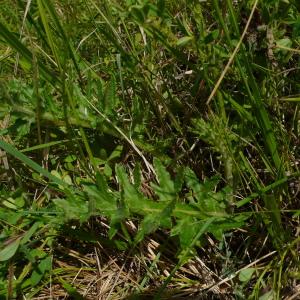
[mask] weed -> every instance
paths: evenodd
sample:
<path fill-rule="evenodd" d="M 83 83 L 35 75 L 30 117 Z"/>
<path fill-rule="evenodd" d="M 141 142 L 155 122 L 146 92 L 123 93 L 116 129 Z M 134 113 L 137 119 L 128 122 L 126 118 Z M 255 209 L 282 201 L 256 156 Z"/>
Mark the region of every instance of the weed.
<path fill-rule="evenodd" d="M 48 0 L 3 1 L 0 16 L 0 129 L 1 193 L 0 220 L 2 231 L 0 235 L 0 298 L 37 297 L 62 298 L 67 295 L 75 299 L 124 299 L 132 297 L 168 298 L 175 296 L 234 299 L 268 299 L 295 298 L 299 291 L 299 260 L 297 256 L 299 215 L 299 70 L 298 66 L 300 27 L 299 16 L 300 8 L 297 1 L 164 1 L 132 0 L 128 1 L 100 0 L 52 1 Z"/>

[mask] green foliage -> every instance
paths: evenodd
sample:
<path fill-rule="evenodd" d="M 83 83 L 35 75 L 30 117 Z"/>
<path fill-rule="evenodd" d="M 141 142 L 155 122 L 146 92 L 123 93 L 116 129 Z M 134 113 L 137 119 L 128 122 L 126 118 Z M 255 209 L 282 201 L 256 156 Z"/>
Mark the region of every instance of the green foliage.
<path fill-rule="evenodd" d="M 162 235 L 173 245 L 172 254 L 179 259 L 158 294 L 167 286 L 183 264 L 201 253 L 201 247 L 207 247 L 206 258 L 217 278 L 237 277 L 231 282 L 237 297 L 261 299 L 270 297 L 281 298 L 283 286 L 291 285 L 289 266 L 299 264 L 295 254 L 297 249 L 299 213 L 297 182 L 299 175 L 299 71 L 298 64 L 300 33 L 299 4 L 295 1 L 162 1 L 53 0 L 13 1 L 3 0 L 0 13 L 0 222 L 1 226 L 0 243 L 0 297 L 10 297 L 10 288 L 14 297 L 32 298 L 52 280 L 61 286 L 73 298 L 82 299 L 78 289 L 55 269 L 56 242 L 62 237 L 73 242 L 95 243 L 101 241 L 105 247 L 134 251 L 149 235 L 153 238 Z M 275 249 L 279 255 L 261 268 L 256 266 L 246 267 L 264 253 Z M 220 84 L 215 86 L 230 58 L 231 64 Z M 91 232 L 99 225 L 105 232 L 100 240 L 98 232 Z M 216 86 L 216 92 L 211 102 L 207 101 Z M 242 35 L 249 18 L 250 23 L 246 34 Z M 238 52 L 233 52 L 242 36 Z M 103 222 L 108 222 L 109 229 L 102 228 Z M 250 18 L 254 3 L 259 3 Z M 137 229 L 128 228 L 129 220 Z M 271 290 L 261 296 L 262 289 Z"/>
<path fill-rule="evenodd" d="M 242 270 L 239 274 L 239 280 L 242 282 L 248 282 L 251 278 L 254 272 L 255 272 L 255 268 L 249 268 Z"/>
<path fill-rule="evenodd" d="M 2 249 L 0 253 L 0 261 L 6 261 L 10 259 L 11 257 L 15 255 L 16 251 L 17 251 L 20 244 L 20 238 L 17 238 L 17 239 L 11 242 Z"/>
<path fill-rule="evenodd" d="M 243 225 L 249 214 L 241 214 L 237 216 L 227 213 L 229 189 L 224 187 L 220 192 L 215 192 L 216 187 L 218 180 L 214 179 L 208 180 L 203 183 L 199 182 L 192 170 L 188 169 L 179 171 L 175 180 L 173 181 L 170 175 L 160 161 L 156 160 L 155 165 L 160 185 L 152 184 L 154 191 L 160 200 L 146 198 L 140 191 L 140 187 L 130 183 L 124 168 L 120 166 L 116 166 L 116 172 L 120 187 L 120 192 L 114 191 L 108 192 L 107 185 L 104 181 L 104 176 L 100 177 L 101 186 L 97 189 L 96 186 L 86 186 L 85 190 L 88 196 L 90 202 L 94 202 L 95 214 L 99 209 L 99 213 L 108 216 L 111 220 L 111 227 L 116 226 L 116 221 L 121 222 L 126 219 L 134 218 L 135 214 L 143 217 L 137 234 L 135 238 L 135 243 L 142 241 L 145 235 L 153 232 L 159 228 L 168 228 L 172 229 L 172 236 L 179 235 L 182 248 L 189 247 L 191 242 L 195 237 L 207 219 L 212 218 L 214 219 L 206 231 L 211 232 L 218 238 L 222 238 L 223 231 L 232 229 Z M 179 195 L 184 180 L 190 190 L 186 190 L 186 201 L 179 200 Z M 69 209 L 66 209 L 66 217 L 70 216 Z"/>

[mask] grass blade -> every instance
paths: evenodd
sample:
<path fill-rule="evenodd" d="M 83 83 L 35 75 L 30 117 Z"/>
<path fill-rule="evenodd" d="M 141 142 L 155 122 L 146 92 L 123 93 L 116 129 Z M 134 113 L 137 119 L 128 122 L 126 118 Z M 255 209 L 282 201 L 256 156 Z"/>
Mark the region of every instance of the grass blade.
<path fill-rule="evenodd" d="M 0 148 L 1 148 L 8 153 L 16 158 L 35 171 L 52 181 L 52 182 L 69 189 L 69 187 L 66 182 L 63 181 L 46 170 L 39 165 L 21 152 L 11 145 L 2 140 L 0 140 Z"/>

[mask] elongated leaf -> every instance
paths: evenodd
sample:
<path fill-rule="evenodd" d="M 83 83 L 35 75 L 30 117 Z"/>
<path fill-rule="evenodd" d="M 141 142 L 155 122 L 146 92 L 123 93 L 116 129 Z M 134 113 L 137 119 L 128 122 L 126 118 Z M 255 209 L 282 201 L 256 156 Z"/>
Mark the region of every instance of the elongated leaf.
<path fill-rule="evenodd" d="M 24 244 L 25 244 L 29 241 L 32 236 L 38 229 L 43 223 L 41 222 L 35 222 L 28 231 L 27 231 L 22 239 L 21 243 Z"/>
<path fill-rule="evenodd" d="M 62 25 L 61 24 L 59 20 L 59 17 L 56 12 L 52 2 L 47 0 L 38 0 L 39 7 L 41 8 L 42 16 L 44 19 L 44 24 L 48 23 L 47 17 L 45 13 L 44 9 L 49 13 L 56 26 L 57 30 L 60 34 L 66 47 L 66 51 L 68 55 L 71 59 L 72 60 L 78 75 L 80 79 L 82 77 L 81 76 L 78 64 L 74 53 L 75 53 L 70 43 L 70 39 L 67 36 Z M 50 32 L 50 30 L 48 30 L 48 34 L 47 32 L 48 37 L 53 36 Z"/>
<path fill-rule="evenodd" d="M 1 148 L 8 153 L 21 161 L 35 171 L 41 174 L 46 177 L 54 183 L 55 183 L 68 189 L 68 185 L 64 181 L 53 175 L 21 152 L 11 145 L 2 140 L 0 140 L 0 148 Z"/>
<path fill-rule="evenodd" d="M 177 43 L 177 46 L 182 46 L 180 47 L 184 46 L 193 40 L 193 37 L 191 36 L 186 36 L 181 38 L 177 41 L 176 45 Z"/>
<path fill-rule="evenodd" d="M 141 185 L 142 179 L 141 168 L 140 164 L 137 164 L 134 169 L 133 175 L 134 179 L 134 185 L 136 189 L 139 189 Z"/>
<path fill-rule="evenodd" d="M 114 77 L 113 76 L 108 84 L 107 84 L 104 95 L 104 110 L 105 114 L 109 116 L 110 115 L 113 113 L 113 109 L 114 109 L 117 103 L 116 92 L 116 82 Z"/>
<path fill-rule="evenodd" d="M 51 31 L 49 22 L 44 5 L 43 0 L 37 0 L 38 7 L 39 9 L 39 13 L 41 17 L 42 22 L 45 29 L 46 37 L 47 35 L 48 44 L 49 44 L 53 54 L 55 58 L 55 60 L 60 69 L 61 69 L 61 64 L 59 59 L 60 57 L 58 53 L 58 50 L 54 41 L 55 40 Z"/>
<path fill-rule="evenodd" d="M 18 238 L 12 242 L 11 242 L 3 248 L 0 252 L 0 261 L 6 261 L 10 259 L 10 258 L 14 256 L 19 247 L 21 241 L 21 237 Z"/>
<path fill-rule="evenodd" d="M 5 26 L 5 25 L 0 22 L 0 36 L 2 36 L 4 40 L 24 58 L 31 66 L 33 63 L 33 55 L 31 51 L 17 39 L 16 35 L 8 30 Z M 39 62 L 38 61 L 38 65 L 39 71 L 43 76 L 46 80 L 54 84 L 60 80 L 57 77 L 53 72 L 49 71 L 45 65 Z"/>

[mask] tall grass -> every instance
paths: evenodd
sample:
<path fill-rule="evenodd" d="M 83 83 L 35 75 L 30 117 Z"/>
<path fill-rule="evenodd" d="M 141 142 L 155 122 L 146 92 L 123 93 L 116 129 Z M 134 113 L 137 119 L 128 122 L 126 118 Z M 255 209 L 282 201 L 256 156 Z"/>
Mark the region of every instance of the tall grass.
<path fill-rule="evenodd" d="M 296 1 L 166 1 L 102 1 L 85 0 L 67 1 L 34 0 L 30 1 L 3 1 L 0 17 L 0 34 L 1 118 L 10 116 L 10 124 L 1 127 L 0 147 L 8 158 L 9 170 L 5 169 L 1 178 L 1 195 L 0 220 L 2 227 L 0 255 L 0 295 L 7 298 L 20 297 L 34 298 L 46 294 L 50 297 L 82 297 L 110 299 L 150 296 L 159 300 L 181 294 L 190 297 L 237 299 L 277 299 L 293 297 L 298 293 L 299 260 L 296 254 L 298 244 L 299 120 L 298 47 L 300 34 L 299 7 Z M 102 270 L 110 278 L 116 271 L 115 266 L 119 268 L 115 280 L 101 281 Z M 81 278 L 81 273 L 93 280 L 91 284 Z"/>

